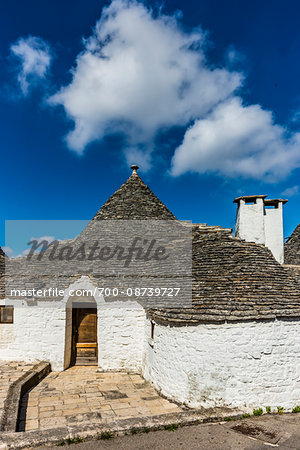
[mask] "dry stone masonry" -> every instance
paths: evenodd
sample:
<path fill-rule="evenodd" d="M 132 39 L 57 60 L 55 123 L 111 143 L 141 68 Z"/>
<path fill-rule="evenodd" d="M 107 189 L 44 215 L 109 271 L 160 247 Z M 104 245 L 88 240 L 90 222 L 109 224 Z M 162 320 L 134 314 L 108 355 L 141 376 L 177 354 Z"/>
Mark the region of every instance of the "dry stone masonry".
<path fill-rule="evenodd" d="M 262 405 L 280 405 L 290 409 L 300 402 L 300 225 L 285 245 L 285 264 L 279 263 L 266 239 L 266 226 L 269 234 L 271 222 L 259 216 L 260 224 L 255 222 L 253 226 L 264 231 L 264 240 L 252 242 L 242 236 L 233 238 L 232 230 L 203 224 L 194 224 L 191 228 L 191 244 L 190 273 L 186 271 L 183 256 L 174 267 L 174 284 L 180 275 L 182 286 L 191 286 L 190 295 L 182 295 L 169 306 L 159 298 L 146 302 L 139 298 L 109 298 L 97 293 L 92 300 L 97 311 L 97 325 L 98 365 L 100 371 L 118 370 L 139 372 L 164 395 L 173 400 L 194 407 L 228 406 L 249 409 Z M 24 258 L 18 258 L 14 263 L 14 272 L 4 274 L 5 255 L 1 252 L 0 259 L 2 295 L 1 304 L 5 305 L 4 278 L 7 284 L 12 281 L 21 287 L 59 285 L 65 292 L 63 298 L 24 298 L 24 308 L 14 308 L 14 324 L 0 324 L 0 360 L 48 360 L 55 371 L 59 372 L 70 367 L 72 347 L 72 301 L 87 302 L 86 296 L 70 299 L 67 289 L 93 289 L 109 281 L 117 287 L 130 286 L 131 280 L 127 273 L 120 275 L 117 268 L 107 274 L 94 263 L 83 261 L 77 266 L 69 264 L 67 273 L 53 273 L 53 264 L 43 266 L 48 278 L 37 276 L 39 262 L 36 256 L 31 259 L 30 275 Z M 187 229 L 189 225 L 178 220 L 141 180 L 134 165 L 132 175 L 107 201 L 77 238 L 67 242 L 79 249 L 83 238 L 91 242 L 98 239 L 95 223 L 104 229 L 109 220 L 140 221 L 154 222 L 147 231 L 157 228 L 161 221 L 168 221 L 178 228 Z M 141 284 L 159 282 L 159 272 L 150 280 L 146 263 L 134 274 Z M 261 199 L 264 208 L 274 205 L 278 228 L 280 224 L 279 210 L 283 203 L 271 205 L 264 196 L 256 196 L 258 204 Z M 155 268 L 165 272 L 164 261 Z M 107 242 L 114 242 L 113 232 Z M 60 242 L 58 249 L 67 243 Z M 284 244 L 280 240 L 278 249 Z M 180 238 L 177 245 L 183 245 Z"/>
<path fill-rule="evenodd" d="M 300 265 L 300 224 L 299 224 L 285 244 L 285 250 L 284 248 L 285 256 L 285 264 L 298 265 Z"/>

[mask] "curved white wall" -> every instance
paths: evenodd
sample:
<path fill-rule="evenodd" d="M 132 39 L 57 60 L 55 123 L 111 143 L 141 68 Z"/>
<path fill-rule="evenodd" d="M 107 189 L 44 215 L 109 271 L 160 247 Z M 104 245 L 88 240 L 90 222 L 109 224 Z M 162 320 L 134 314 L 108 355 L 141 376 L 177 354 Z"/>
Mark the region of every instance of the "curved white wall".
<path fill-rule="evenodd" d="M 142 307 L 133 301 L 106 303 L 103 298 L 96 298 L 98 310 L 98 365 L 103 370 L 124 370 L 143 371 L 145 378 L 153 382 L 154 386 L 166 396 L 192 407 L 202 407 L 224 406 L 248 408 L 271 406 L 275 408 L 279 406 L 289 409 L 300 403 L 300 321 L 247 322 L 230 324 L 201 324 L 197 326 L 181 327 L 172 327 L 155 324 L 154 340 L 149 342 L 151 327 L 150 321 L 145 319 L 145 313 Z M 36 306 L 15 309 L 14 324 L 0 324 L 0 359 L 29 361 L 38 360 L 50 360 L 53 370 L 63 370 L 66 366 L 69 358 L 67 349 L 71 348 L 70 333 L 67 317 L 67 300 L 60 309 L 46 304 L 43 308 Z M 89 285 L 86 279 L 76 282 L 76 286 Z"/>
<path fill-rule="evenodd" d="M 259 322 L 253 322 L 215 325 L 205 324 L 189 327 L 174 327 L 155 325 L 153 347 L 149 345 L 148 338 L 146 338 L 146 351 L 143 370 L 145 378 L 152 381 L 156 388 L 169 398 L 192 407 L 204 407 L 225 406 L 249 408 L 270 406 L 276 408 L 280 406 L 289 409 L 300 403 L 300 321 Z M 150 322 L 145 335 L 150 336 Z"/>

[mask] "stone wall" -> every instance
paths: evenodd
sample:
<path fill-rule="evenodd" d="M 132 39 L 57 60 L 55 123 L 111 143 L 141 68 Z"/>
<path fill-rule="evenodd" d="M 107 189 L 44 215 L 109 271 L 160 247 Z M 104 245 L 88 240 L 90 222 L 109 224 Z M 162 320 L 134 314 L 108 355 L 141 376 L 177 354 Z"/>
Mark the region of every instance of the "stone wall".
<path fill-rule="evenodd" d="M 29 362 L 39 360 L 49 361 L 53 371 L 60 371 L 66 369 L 70 364 L 72 338 L 72 319 L 70 298 L 66 296 L 63 302 L 43 302 L 33 306 L 15 307 L 14 312 L 14 324 L 0 324 L 0 360 L 13 361 L 24 361 Z M 97 306 L 98 340 L 98 366 L 104 370 L 120 370 L 124 369 L 137 371 L 141 369 L 144 344 L 145 310 L 135 301 L 117 301 L 105 302 L 104 297 L 99 295 L 95 299 Z M 75 289 L 93 289 L 94 287 L 87 277 L 83 277 L 69 287 Z M 84 298 L 73 297 L 74 301 L 84 301 Z M 4 304 L 4 300 L 0 301 Z"/>
<path fill-rule="evenodd" d="M 144 344 L 145 312 L 143 308 L 134 301 L 129 302 L 114 302 L 111 308 L 106 306 L 98 315 L 98 363 L 100 368 L 104 370 L 125 370 L 140 371 L 141 369 Z"/>
<path fill-rule="evenodd" d="M 145 339 L 146 351 L 143 370 L 146 379 L 151 380 L 156 388 L 169 398 L 192 407 L 202 407 L 227 406 L 249 409 L 268 406 L 276 408 L 280 406 L 289 409 L 300 403 L 300 321 L 284 321 L 278 320 L 269 322 L 260 321 L 218 325 L 214 324 L 202 324 L 198 326 L 180 327 L 168 327 L 156 324 L 154 330 L 154 342 L 149 341 L 150 331 L 150 321 L 147 326 Z"/>
<path fill-rule="evenodd" d="M 14 387 L 20 379 L 24 378 L 25 374 L 34 368 L 34 364 L 18 362 L 1 362 L 0 365 L 0 433 L 5 429 L 8 419 L 8 411 L 10 404 L 9 400 L 12 400 Z M 17 405 L 14 406 L 17 408 Z"/>
<path fill-rule="evenodd" d="M 30 362 L 38 360 L 50 361 L 53 370 L 63 370 L 64 366 L 65 330 L 65 310 L 61 308 L 47 307 L 46 305 L 42 307 L 33 306 L 29 307 L 17 307 L 14 311 L 14 324 L 0 324 L 0 360 L 19 361 L 23 361 Z"/>

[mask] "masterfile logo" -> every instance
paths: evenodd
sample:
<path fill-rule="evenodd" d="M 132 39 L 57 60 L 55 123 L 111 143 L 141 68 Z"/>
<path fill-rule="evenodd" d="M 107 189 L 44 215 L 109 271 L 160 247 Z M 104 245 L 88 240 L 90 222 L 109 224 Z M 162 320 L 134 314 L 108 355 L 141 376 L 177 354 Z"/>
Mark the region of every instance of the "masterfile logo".
<path fill-rule="evenodd" d="M 175 220 L 92 220 L 74 239 L 62 240 L 56 239 L 54 233 L 50 237 L 29 239 L 24 235 L 24 246 L 28 245 L 24 257 L 8 259 L 5 270 L 6 294 L 7 298 L 18 300 L 22 303 L 27 299 L 41 301 L 61 299 L 65 297 L 73 282 L 87 276 L 97 291 L 94 295 L 101 295 L 107 300 L 134 299 L 150 306 L 158 305 L 172 307 L 181 302 L 182 306 L 191 306 L 192 290 L 192 224 Z M 41 230 L 40 234 L 46 236 L 51 234 L 48 227 L 44 232 Z M 28 228 L 28 224 L 24 227 L 21 220 L 19 226 L 20 234 L 23 227 Z M 13 228 L 19 235 L 17 224 L 13 223 Z M 7 235 L 12 236 L 8 229 Z M 11 246 L 13 242 L 6 243 Z"/>

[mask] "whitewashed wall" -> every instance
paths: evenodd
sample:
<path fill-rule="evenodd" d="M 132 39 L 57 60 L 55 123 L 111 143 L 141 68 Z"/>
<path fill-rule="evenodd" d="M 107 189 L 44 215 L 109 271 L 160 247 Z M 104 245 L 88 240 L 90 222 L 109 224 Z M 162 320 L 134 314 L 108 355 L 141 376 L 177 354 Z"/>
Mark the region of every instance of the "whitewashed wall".
<path fill-rule="evenodd" d="M 256 203 L 252 204 L 245 203 L 244 199 L 239 200 L 236 223 L 236 236 L 249 242 L 254 242 L 259 244 L 263 244 L 270 249 L 277 261 L 282 265 L 284 261 L 284 247 L 283 224 L 283 204 L 280 200 L 277 208 L 266 208 L 262 198 L 257 198 Z"/>
<path fill-rule="evenodd" d="M 145 378 L 151 381 L 158 390 L 168 397 L 192 407 L 228 406 L 249 409 L 268 406 L 275 407 L 280 406 L 289 409 L 300 403 L 300 321 L 251 322 L 219 325 L 205 324 L 188 327 L 174 327 L 155 325 L 153 342 L 150 338 L 151 326 L 141 306 L 134 301 L 109 303 L 104 301 L 103 296 L 96 299 L 98 314 L 98 366 L 104 370 L 122 370 L 143 371 Z M 50 360 L 53 371 L 63 370 L 68 364 L 71 341 L 70 329 L 67 325 L 67 299 L 61 307 L 39 307 L 15 308 L 14 324 L 0 324 L 0 360 L 21 360 L 25 361 Z M 89 286 L 87 279 L 77 282 L 76 286 Z"/>
<path fill-rule="evenodd" d="M 65 309 L 46 305 L 43 307 L 38 306 L 18 307 L 14 309 L 14 324 L 0 324 L 0 360 L 10 360 L 31 362 L 38 360 L 43 360 L 50 361 L 53 370 L 63 370 L 65 341 Z"/>
<path fill-rule="evenodd" d="M 144 344 L 145 312 L 143 308 L 135 301 L 130 300 L 126 301 L 108 301 L 107 303 L 102 295 L 95 295 L 94 299 L 97 306 L 97 328 L 98 350 L 98 366 L 103 370 L 125 370 L 140 371 L 141 369 Z M 88 276 L 83 276 L 69 287 L 69 290 L 94 290 L 94 286 Z M 85 299 L 76 297 L 70 298 L 66 292 L 65 301 L 68 307 L 71 307 L 71 301 L 82 301 Z M 66 348 L 70 348 L 68 342 L 68 330 L 66 336 Z M 67 360 L 68 363 L 68 353 L 66 352 Z M 68 367 L 67 362 L 64 367 Z"/>
<path fill-rule="evenodd" d="M 113 302 L 112 307 L 105 306 L 99 310 L 98 319 L 98 364 L 101 369 L 106 370 L 124 370 L 141 371 L 144 343 L 145 313 L 143 308 L 134 301 L 129 302 Z"/>
<path fill-rule="evenodd" d="M 257 198 L 256 203 L 252 204 L 246 204 L 245 200 L 241 199 L 238 206 L 236 224 L 236 236 L 249 242 L 254 242 L 260 244 L 265 244 L 264 212 L 264 203 L 262 198 Z"/>
<path fill-rule="evenodd" d="M 280 264 L 284 264 L 284 246 L 283 223 L 283 207 L 281 201 L 278 205 L 278 208 L 266 208 L 264 217 L 265 233 L 265 244 L 272 252 L 275 258 Z"/>
<path fill-rule="evenodd" d="M 36 306 L 15 307 L 14 312 L 14 324 L 0 324 L 0 360 L 9 360 L 28 361 L 45 360 L 50 361 L 52 370 L 61 371 L 69 367 L 70 363 L 72 339 L 72 314 L 71 309 L 72 301 L 92 301 L 92 297 L 72 297 L 66 292 L 65 298 L 56 305 L 42 301 Z M 105 302 L 103 296 L 96 295 L 95 300 L 97 308 L 98 338 L 98 366 L 104 370 L 119 370 L 124 369 L 136 371 L 141 371 L 144 343 L 145 311 L 136 301 L 121 301 Z M 94 289 L 93 285 L 88 277 L 82 277 L 70 286 L 69 289 L 77 290 Z"/>
<path fill-rule="evenodd" d="M 276 321 L 274 322 L 254 322 L 218 325 L 206 324 L 190 327 L 170 327 L 155 325 L 153 348 L 149 345 L 150 327 L 149 322 L 146 331 L 146 351 L 143 370 L 145 378 L 152 381 L 155 387 L 169 398 L 192 407 L 210 407 L 227 405 L 231 407 L 239 407 L 247 409 L 266 406 L 291 408 L 300 403 L 300 321 Z"/>

